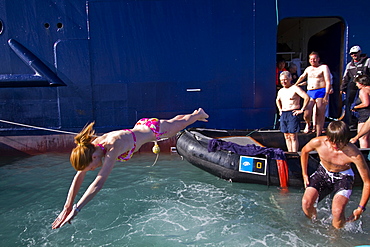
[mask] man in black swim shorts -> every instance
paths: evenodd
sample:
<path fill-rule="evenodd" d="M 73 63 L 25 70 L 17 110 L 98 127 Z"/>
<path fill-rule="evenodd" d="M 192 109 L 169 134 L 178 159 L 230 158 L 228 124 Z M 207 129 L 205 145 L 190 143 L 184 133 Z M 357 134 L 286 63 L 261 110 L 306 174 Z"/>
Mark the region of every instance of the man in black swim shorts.
<path fill-rule="evenodd" d="M 357 207 L 347 221 L 358 220 L 364 211 L 370 196 L 370 173 L 366 162 L 363 156 L 359 150 L 354 144 L 349 142 L 349 128 L 343 121 L 334 121 L 329 124 L 327 130 L 327 136 L 321 136 L 314 138 L 303 147 L 301 154 L 301 161 L 303 181 L 306 189 L 302 199 L 302 208 L 306 216 L 312 219 L 316 219 L 317 215 L 315 204 L 329 194 L 334 193 L 332 204 L 332 216 L 333 214 L 332 225 L 336 228 L 342 228 L 346 222 L 344 211 L 352 192 L 352 188 L 354 179 L 354 174 L 351 168 L 351 163 L 354 163 L 363 181 L 363 189 L 361 199 Z M 321 160 L 320 165 L 315 173 L 309 178 L 307 171 L 309 152 L 317 151 Z"/>

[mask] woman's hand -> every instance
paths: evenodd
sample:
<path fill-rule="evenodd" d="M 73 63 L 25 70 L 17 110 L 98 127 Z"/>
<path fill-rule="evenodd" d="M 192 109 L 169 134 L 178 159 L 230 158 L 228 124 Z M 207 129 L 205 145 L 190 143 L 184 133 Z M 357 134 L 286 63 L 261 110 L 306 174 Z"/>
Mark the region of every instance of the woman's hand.
<path fill-rule="evenodd" d="M 61 224 L 60 227 L 64 226 L 67 223 L 71 224 L 71 220 L 78 214 L 78 212 L 74 207 L 73 209 L 69 214 L 64 220 Z"/>
<path fill-rule="evenodd" d="M 70 213 L 71 213 L 72 209 L 73 208 L 64 208 L 62 212 L 61 212 L 57 218 L 53 223 L 52 225 L 52 229 L 56 229 L 62 226 L 62 224 Z"/>

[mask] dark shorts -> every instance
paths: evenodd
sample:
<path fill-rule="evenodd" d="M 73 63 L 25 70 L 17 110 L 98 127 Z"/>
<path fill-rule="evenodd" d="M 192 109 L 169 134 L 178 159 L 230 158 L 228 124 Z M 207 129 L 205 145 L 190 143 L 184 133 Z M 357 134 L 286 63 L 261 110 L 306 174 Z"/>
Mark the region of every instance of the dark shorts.
<path fill-rule="evenodd" d="M 318 201 L 320 201 L 328 195 L 332 193 L 340 193 L 342 190 L 344 196 L 349 197 L 353 187 L 354 179 L 354 175 L 348 175 L 343 173 L 338 173 L 328 172 L 321 164 L 316 171 L 316 172 L 311 175 L 310 180 L 308 187 L 313 187 L 319 192 L 319 196 Z M 349 173 L 354 173 L 351 169 Z M 349 196 L 348 194 L 347 190 L 349 192 Z"/>
<path fill-rule="evenodd" d="M 307 94 L 308 94 L 310 98 L 315 99 L 320 98 L 324 98 L 326 92 L 326 88 L 318 88 L 320 89 L 307 90 Z"/>
<path fill-rule="evenodd" d="M 364 109 L 360 109 L 356 112 L 358 112 L 358 121 L 359 123 L 363 123 L 366 122 L 370 115 L 370 109 L 366 108 L 362 108 Z"/>
<path fill-rule="evenodd" d="M 300 130 L 300 116 L 293 116 L 293 111 L 283 111 L 281 116 L 280 119 L 280 131 L 284 133 L 298 133 Z"/>

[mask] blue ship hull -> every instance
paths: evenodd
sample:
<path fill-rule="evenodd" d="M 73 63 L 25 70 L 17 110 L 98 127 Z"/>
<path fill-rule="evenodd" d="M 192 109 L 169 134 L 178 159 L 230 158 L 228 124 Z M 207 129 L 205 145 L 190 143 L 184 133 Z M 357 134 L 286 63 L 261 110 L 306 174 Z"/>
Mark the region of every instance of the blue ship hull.
<path fill-rule="evenodd" d="M 322 1 L 315 0 L 311 1 L 265 0 L 162 0 L 158 1 L 76 0 L 0 0 L 0 119 L 48 128 L 72 131 L 78 131 L 88 122 L 95 121 L 98 132 L 133 126 L 138 119 L 144 117 L 170 118 L 177 114 L 188 113 L 201 106 L 211 115 L 208 123 L 197 123 L 192 126 L 223 129 L 250 129 L 266 127 L 273 128 L 275 116 L 275 68 L 277 54 L 288 60 L 298 58 L 303 69 L 307 63 L 307 54 L 314 49 L 320 52 L 323 61 L 329 65 L 334 78 L 333 86 L 336 92 L 331 96 L 330 116 L 336 117 L 340 116 L 339 85 L 343 69 L 349 58 L 348 49 L 355 44 L 361 45 L 364 51 L 370 51 L 369 34 L 363 30 L 369 23 L 367 12 L 370 2 L 355 0 L 351 2 L 334 0 Z M 0 135 L 40 134 L 44 132 L 0 122 Z"/>

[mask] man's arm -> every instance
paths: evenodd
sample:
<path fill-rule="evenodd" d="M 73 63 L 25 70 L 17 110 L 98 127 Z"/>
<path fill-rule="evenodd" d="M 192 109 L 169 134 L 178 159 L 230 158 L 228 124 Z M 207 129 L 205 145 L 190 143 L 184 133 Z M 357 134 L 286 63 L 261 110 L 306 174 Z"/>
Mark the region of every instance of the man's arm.
<path fill-rule="evenodd" d="M 302 175 L 305 189 L 307 187 L 309 183 L 308 169 L 308 164 L 309 152 L 313 151 L 317 148 L 315 148 L 315 143 L 317 142 L 317 138 L 314 138 L 303 147 L 301 151 L 301 158 L 300 156 L 301 163 Z"/>
<path fill-rule="evenodd" d="M 296 92 L 302 99 L 303 97 L 303 102 L 301 110 L 303 111 L 305 110 L 307 105 L 309 102 L 310 98 L 306 92 L 299 87 L 297 87 Z"/>
<path fill-rule="evenodd" d="M 277 95 L 276 100 L 276 104 L 279 111 L 279 115 L 281 115 L 282 110 L 282 106 L 280 94 L 279 95 L 280 90 Z"/>
<path fill-rule="evenodd" d="M 302 74 L 298 79 L 294 85 L 301 86 L 304 84 L 300 83 L 306 78 L 308 73 L 307 72 L 307 67 Z"/>
<path fill-rule="evenodd" d="M 364 211 L 369 199 L 370 195 L 370 174 L 369 169 L 364 157 L 363 156 L 359 150 L 358 153 L 353 159 L 353 162 L 356 166 L 359 173 L 361 177 L 363 182 L 363 186 L 362 195 L 358 206 L 353 212 L 352 216 L 350 216 L 350 220 L 357 220 Z M 353 148 L 357 149 L 357 147 L 353 146 Z"/>
<path fill-rule="evenodd" d="M 350 78 L 349 68 L 349 64 L 347 64 L 343 77 L 341 87 L 340 85 L 340 90 L 342 93 L 346 93 L 349 81 L 350 81 L 351 77 Z"/>
<path fill-rule="evenodd" d="M 367 59 L 365 63 L 365 68 L 366 66 L 365 73 L 366 75 L 370 76 L 370 58 L 367 58 Z"/>
<path fill-rule="evenodd" d="M 329 94 L 331 90 L 331 86 L 330 71 L 328 66 L 326 65 L 322 65 L 324 66 L 323 69 L 323 73 L 324 77 L 325 85 L 326 90 L 324 98 L 327 103 L 328 101 Z"/>
<path fill-rule="evenodd" d="M 294 87 L 295 91 L 295 93 L 299 95 L 302 99 L 303 97 L 303 104 L 301 108 L 301 109 L 292 111 L 294 116 L 301 114 L 305 111 L 307 105 L 310 99 L 306 92 L 299 87 L 295 85 L 291 86 Z"/>

